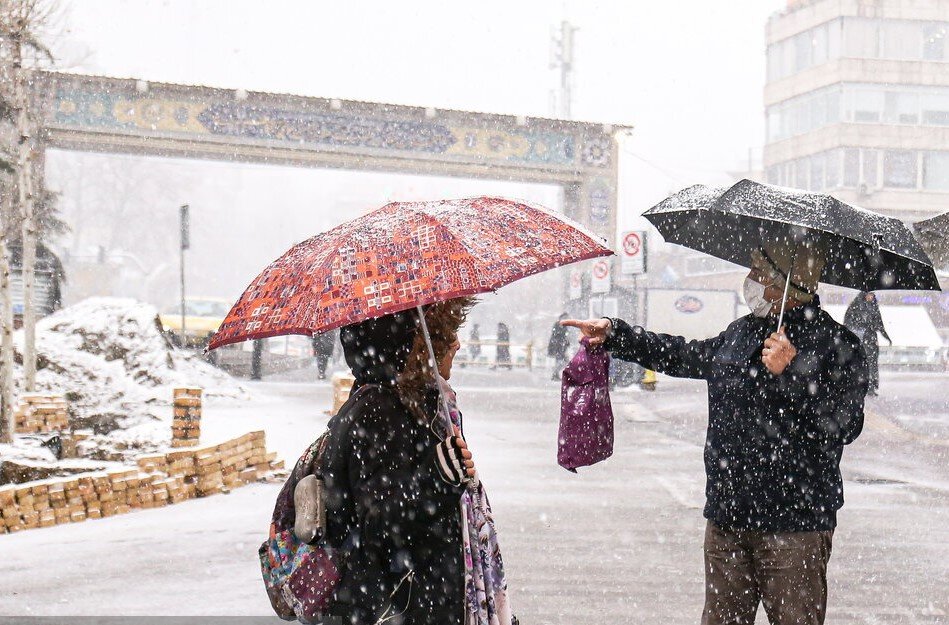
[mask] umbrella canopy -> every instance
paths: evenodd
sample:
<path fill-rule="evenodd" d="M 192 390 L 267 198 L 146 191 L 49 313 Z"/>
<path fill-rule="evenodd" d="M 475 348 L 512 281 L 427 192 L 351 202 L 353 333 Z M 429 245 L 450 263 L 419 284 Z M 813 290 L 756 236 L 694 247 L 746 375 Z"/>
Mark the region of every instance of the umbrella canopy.
<path fill-rule="evenodd" d="M 602 240 L 571 221 L 544 208 L 502 198 L 482 197 L 428 202 L 392 203 L 296 245 L 266 268 L 243 293 L 210 342 L 209 349 L 240 341 L 290 334 L 310 335 L 434 302 L 493 291 L 516 280 L 552 268 L 613 253 Z"/>
<path fill-rule="evenodd" d="M 751 263 L 750 251 L 762 247 L 763 241 L 788 241 L 822 249 L 827 259 L 819 280 L 827 283 L 867 291 L 885 289 L 941 290 L 929 258 L 912 233 L 901 221 L 846 204 L 830 196 L 758 183 L 745 179 L 726 189 L 695 185 L 676 193 L 643 214 L 667 240 L 746 267 Z"/>
<path fill-rule="evenodd" d="M 949 268 L 949 211 L 929 219 L 914 223 L 912 227 L 917 237 L 937 268 Z"/>

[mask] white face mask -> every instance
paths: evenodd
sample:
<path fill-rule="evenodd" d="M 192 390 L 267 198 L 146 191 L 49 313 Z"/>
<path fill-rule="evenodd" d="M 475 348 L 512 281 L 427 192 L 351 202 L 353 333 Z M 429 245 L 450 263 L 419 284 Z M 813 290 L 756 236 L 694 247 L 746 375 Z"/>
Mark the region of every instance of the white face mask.
<path fill-rule="evenodd" d="M 754 316 L 761 318 L 767 317 L 771 310 L 773 304 L 765 298 L 765 294 L 766 286 L 758 282 L 746 277 L 743 286 L 743 293 L 746 303 Z"/>

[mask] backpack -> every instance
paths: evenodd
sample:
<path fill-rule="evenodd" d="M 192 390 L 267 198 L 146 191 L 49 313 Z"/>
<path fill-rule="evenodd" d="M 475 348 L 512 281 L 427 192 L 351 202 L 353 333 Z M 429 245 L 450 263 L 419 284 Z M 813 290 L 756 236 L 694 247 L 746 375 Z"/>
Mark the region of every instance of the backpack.
<path fill-rule="evenodd" d="M 335 426 L 341 421 L 338 417 L 345 414 L 365 386 L 351 396 L 328 426 L 328 430 L 313 442 L 297 462 L 277 498 L 267 540 L 262 543 L 258 551 L 265 588 L 275 613 L 283 620 L 297 620 L 307 625 L 319 625 L 324 619 L 340 578 L 340 549 L 329 544 L 325 537 L 325 519 L 317 523 L 324 531 L 318 532 L 310 544 L 295 534 L 296 514 L 294 497 L 298 484 L 309 476 L 316 476 L 317 490 L 322 498 L 322 470 L 327 442 Z M 326 509 L 324 505 L 317 505 L 321 512 Z"/>

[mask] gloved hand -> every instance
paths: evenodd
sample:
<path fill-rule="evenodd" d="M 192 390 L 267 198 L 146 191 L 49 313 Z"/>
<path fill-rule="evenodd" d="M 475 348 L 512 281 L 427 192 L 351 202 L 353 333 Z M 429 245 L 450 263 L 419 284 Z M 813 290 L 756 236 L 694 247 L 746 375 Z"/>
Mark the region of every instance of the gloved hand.
<path fill-rule="evenodd" d="M 475 470 L 471 452 L 467 448 L 465 441 L 459 435 L 459 429 L 455 427 L 454 435 L 447 437 L 436 445 L 435 456 L 435 462 L 440 476 L 445 482 L 454 486 L 458 486 L 474 477 Z"/>

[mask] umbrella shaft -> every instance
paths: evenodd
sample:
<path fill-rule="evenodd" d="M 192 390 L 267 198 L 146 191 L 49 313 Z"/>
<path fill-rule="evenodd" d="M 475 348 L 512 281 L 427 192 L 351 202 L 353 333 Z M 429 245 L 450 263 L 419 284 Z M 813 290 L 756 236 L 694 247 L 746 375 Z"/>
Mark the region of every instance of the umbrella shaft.
<path fill-rule="evenodd" d="M 440 382 L 438 378 L 438 366 L 422 306 L 417 306 L 420 323 L 429 356 L 429 363 L 433 370 L 438 391 L 440 404 L 444 414 L 446 428 L 449 436 L 452 434 L 453 430 L 451 420 L 450 410 Z"/>
<path fill-rule="evenodd" d="M 791 280 L 791 276 L 793 272 L 794 262 L 796 259 L 796 252 L 792 257 L 791 264 L 788 270 L 782 299 L 780 312 L 776 332 L 780 332 L 783 322 L 789 290 Z"/>

